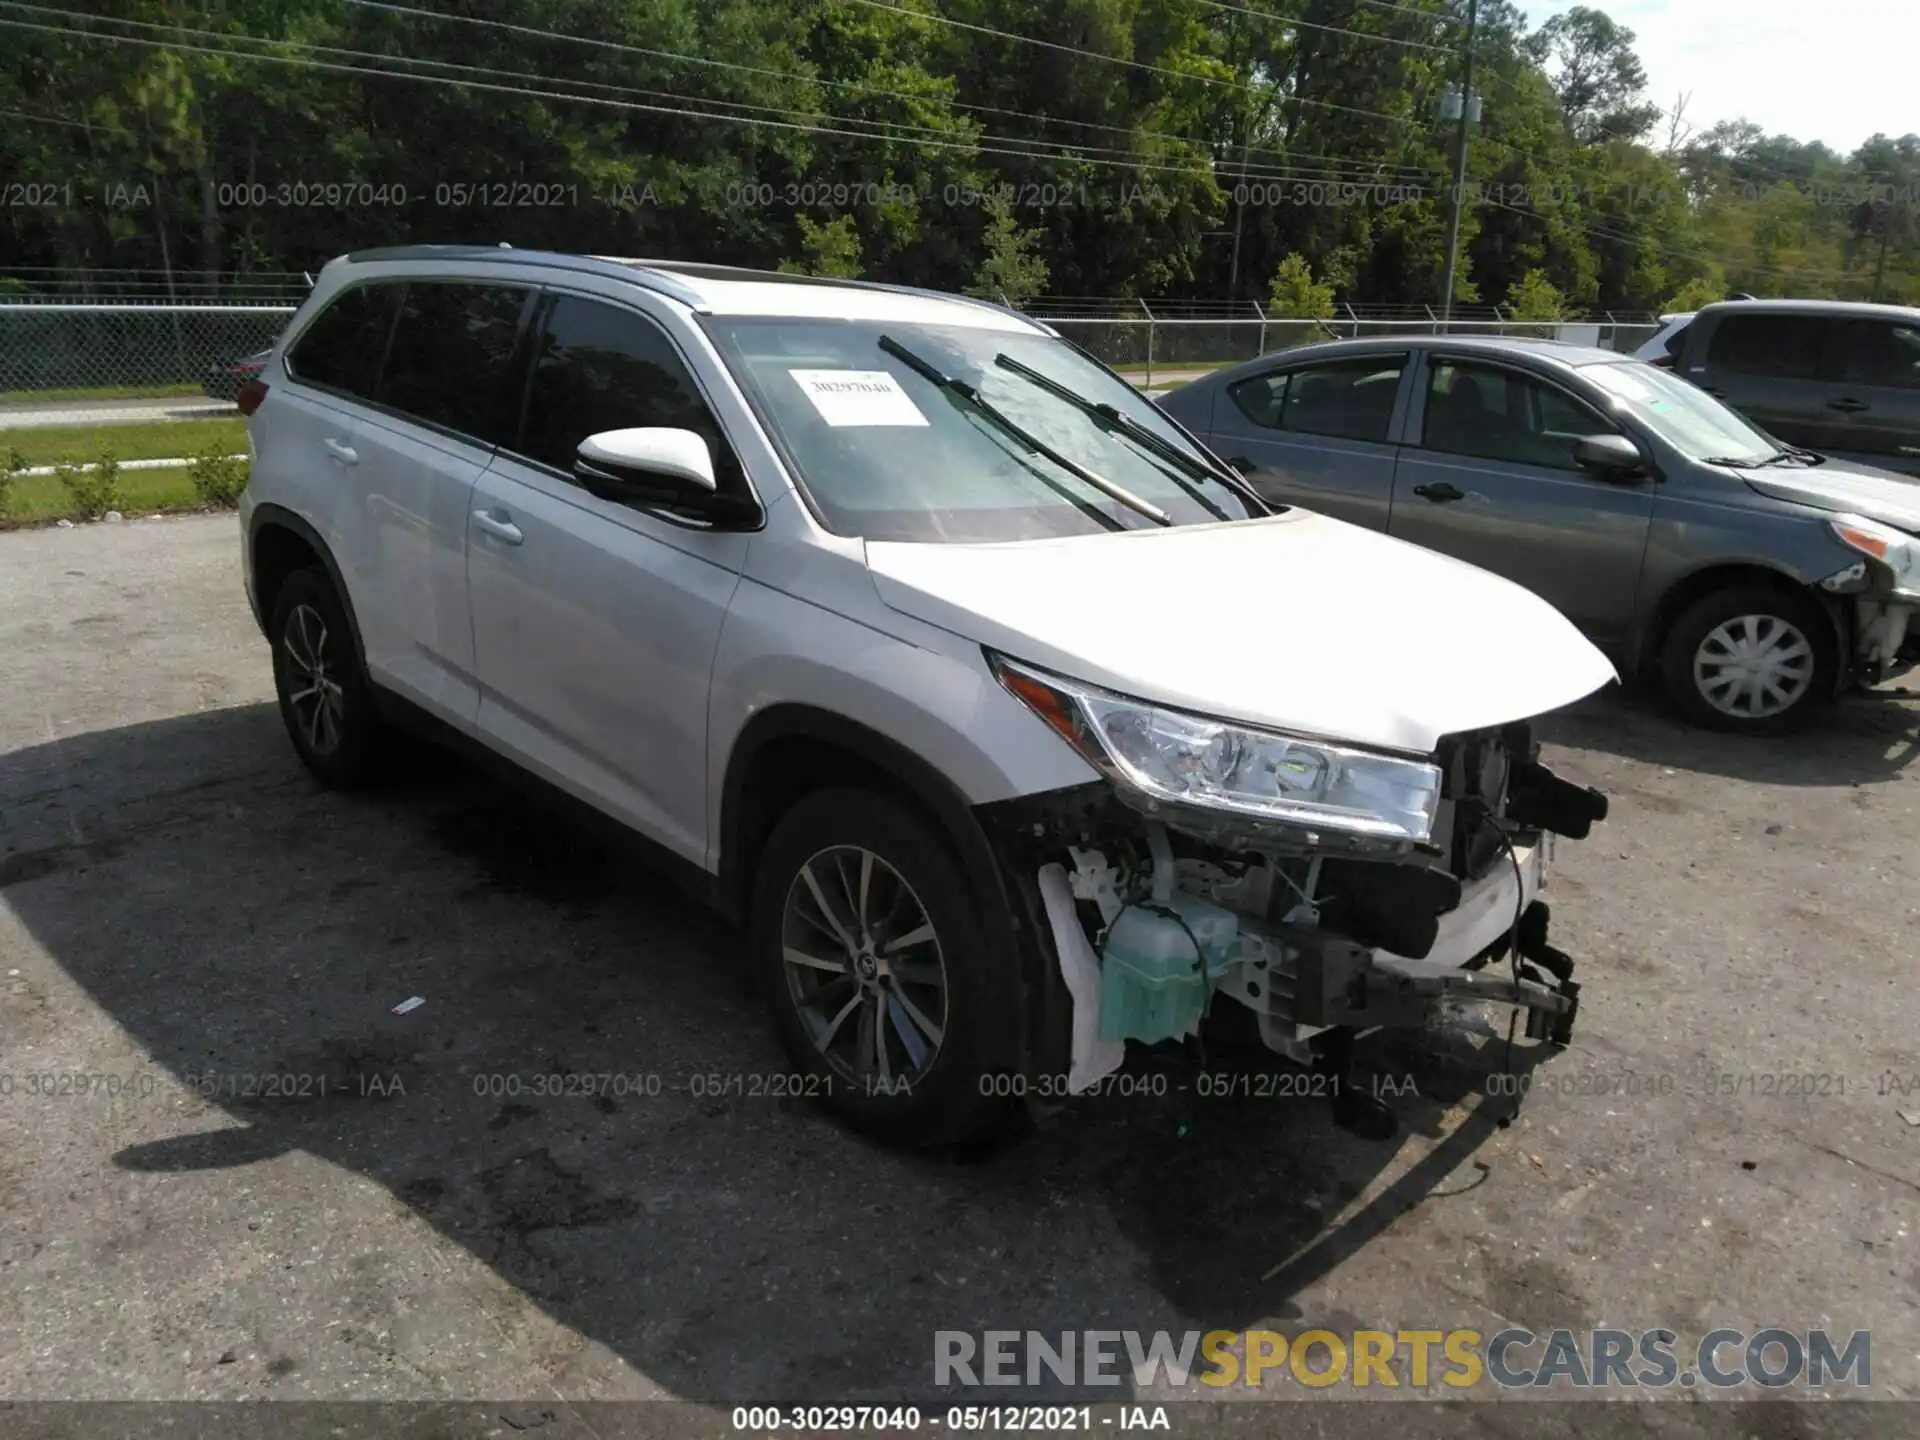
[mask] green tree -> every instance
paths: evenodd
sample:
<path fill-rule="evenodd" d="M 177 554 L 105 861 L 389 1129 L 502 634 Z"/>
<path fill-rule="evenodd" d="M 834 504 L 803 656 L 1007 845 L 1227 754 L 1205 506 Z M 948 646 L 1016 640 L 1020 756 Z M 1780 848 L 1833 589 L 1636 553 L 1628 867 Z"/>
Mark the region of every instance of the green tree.
<path fill-rule="evenodd" d="M 1049 271 L 1047 263 L 1035 251 L 1043 238 L 1039 229 L 1019 229 L 1008 192 L 997 188 L 988 192 L 984 202 L 987 221 L 983 238 L 984 256 L 967 293 L 984 298 L 1001 299 L 1017 308 L 1044 292 Z"/>
<path fill-rule="evenodd" d="M 1294 253 L 1283 260 L 1273 275 L 1269 289 L 1268 313 L 1277 318 L 1323 319 L 1333 316 L 1335 307 L 1334 288 L 1329 284 L 1316 281 L 1305 258 Z"/>
<path fill-rule="evenodd" d="M 860 240 L 852 216 L 844 215 L 822 225 L 801 214 L 795 217 L 800 232 L 802 255 L 799 260 L 783 260 L 778 267 L 781 272 L 839 278 L 857 278 L 861 275 Z"/>
<path fill-rule="evenodd" d="M 1710 274 L 1690 279 L 1683 284 L 1659 307 L 1662 313 L 1690 312 L 1727 298 L 1728 293 L 1724 273 L 1715 265 Z"/>
<path fill-rule="evenodd" d="M 1559 321 L 1569 318 L 1571 312 L 1563 295 L 1551 282 L 1543 270 L 1528 270 L 1508 292 L 1505 307 L 1506 313 L 1515 320 Z"/>

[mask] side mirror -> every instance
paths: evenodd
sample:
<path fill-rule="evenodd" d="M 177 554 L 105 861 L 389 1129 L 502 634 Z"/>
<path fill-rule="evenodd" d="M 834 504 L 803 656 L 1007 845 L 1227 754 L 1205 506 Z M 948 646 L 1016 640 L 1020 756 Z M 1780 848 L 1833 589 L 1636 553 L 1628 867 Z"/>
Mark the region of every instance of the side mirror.
<path fill-rule="evenodd" d="M 1625 436 L 1617 434 L 1598 434 L 1580 438 L 1575 447 L 1574 456 L 1576 463 L 1605 479 L 1622 481 L 1636 478 L 1645 473 L 1645 461 L 1637 446 Z"/>
<path fill-rule="evenodd" d="M 711 453 L 705 439 L 689 429 L 648 427 L 599 432 L 588 437 L 578 445 L 573 475 L 583 487 L 600 498 L 619 503 L 711 510 L 719 497 Z"/>

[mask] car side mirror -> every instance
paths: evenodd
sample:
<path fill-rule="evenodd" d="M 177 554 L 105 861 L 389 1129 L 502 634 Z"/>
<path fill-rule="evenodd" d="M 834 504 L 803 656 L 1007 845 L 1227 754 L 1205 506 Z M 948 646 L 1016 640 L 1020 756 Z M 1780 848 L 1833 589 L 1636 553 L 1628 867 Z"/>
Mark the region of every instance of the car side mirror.
<path fill-rule="evenodd" d="M 1644 457 L 1632 440 L 1623 435 L 1607 433 L 1582 437 L 1575 446 L 1574 457 L 1577 464 L 1604 479 L 1619 481 L 1628 481 L 1642 477 L 1646 469 Z"/>
<path fill-rule="evenodd" d="M 601 432 L 589 436 L 577 446 L 573 476 L 589 492 L 614 503 L 665 506 L 700 511 L 713 509 L 719 496 L 711 452 L 706 439 L 689 429 L 645 427 Z"/>

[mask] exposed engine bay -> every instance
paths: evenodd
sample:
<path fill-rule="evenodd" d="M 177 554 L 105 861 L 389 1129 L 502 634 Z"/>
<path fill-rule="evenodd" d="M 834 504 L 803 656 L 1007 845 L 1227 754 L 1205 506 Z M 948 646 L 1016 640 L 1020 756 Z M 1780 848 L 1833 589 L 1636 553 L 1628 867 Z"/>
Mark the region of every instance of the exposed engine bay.
<path fill-rule="evenodd" d="M 1562 780 L 1541 764 L 1525 722 L 1444 738 L 1435 755 L 1442 781 L 1429 842 L 1368 843 L 1294 824 L 1253 821 L 1143 803 L 1100 783 L 1011 802 L 999 818 L 1037 885 L 1057 963 L 1073 1002 L 1069 1092 L 1082 1093 L 1124 1063 L 1126 1045 L 1184 1041 L 1223 998 L 1253 1012 L 1264 1045 L 1300 1064 L 1344 1063 L 1353 1035 L 1376 1027 L 1421 1026 L 1442 998 L 1476 999 L 1523 1008 L 1529 1038 L 1567 1044 L 1579 1005 L 1572 960 L 1548 942 L 1549 911 L 1542 897 L 1554 837 L 1583 838 L 1608 809 L 1603 794 Z"/>

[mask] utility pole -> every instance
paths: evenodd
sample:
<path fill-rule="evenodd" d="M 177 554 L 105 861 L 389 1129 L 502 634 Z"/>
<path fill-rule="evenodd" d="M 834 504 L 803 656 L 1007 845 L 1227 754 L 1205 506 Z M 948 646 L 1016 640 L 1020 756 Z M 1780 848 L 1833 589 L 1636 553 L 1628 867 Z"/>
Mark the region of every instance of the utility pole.
<path fill-rule="evenodd" d="M 1469 119 L 1472 107 L 1473 50 L 1477 21 L 1477 0 L 1469 0 L 1467 26 L 1464 43 L 1463 74 L 1459 99 L 1460 105 L 1457 138 L 1457 151 L 1453 180 L 1451 213 L 1442 309 L 1442 323 L 1450 321 L 1454 294 L 1468 149 Z"/>

